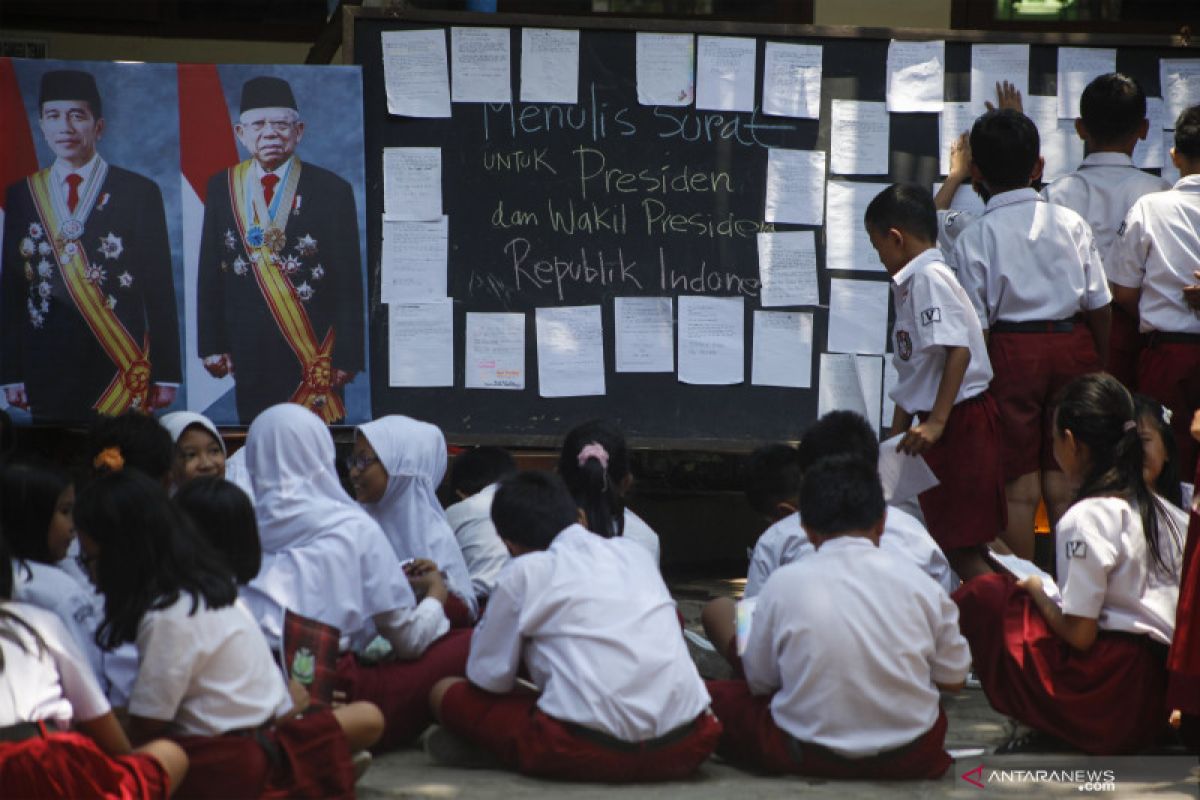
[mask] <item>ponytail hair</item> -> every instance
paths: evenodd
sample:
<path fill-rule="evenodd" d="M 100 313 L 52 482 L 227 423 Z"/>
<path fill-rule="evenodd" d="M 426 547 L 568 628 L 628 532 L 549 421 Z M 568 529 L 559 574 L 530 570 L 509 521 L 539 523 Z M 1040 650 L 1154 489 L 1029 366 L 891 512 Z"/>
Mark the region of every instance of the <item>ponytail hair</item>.
<path fill-rule="evenodd" d="M 1055 417 L 1055 433 L 1060 436 L 1070 430 L 1076 441 L 1087 447 L 1088 463 L 1076 499 L 1109 496 L 1121 497 L 1131 503 L 1140 514 L 1152 567 L 1169 573 L 1168 562 L 1162 551 L 1159 534 L 1160 520 L 1168 518 L 1162 501 L 1147 486 L 1143 477 L 1144 455 L 1143 445 L 1138 431 L 1133 398 L 1116 379 L 1106 373 L 1094 373 L 1080 377 L 1066 386 L 1061 394 Z M 1171 527 L 1170 535 L 1175 544 L 1179 546 L 1180 534 Z"/>
<path fill-rule="evenodd" d="M 578 426 L 568 433 L 563 442 L 558 470 L 579 508 L 586 513 L 588 529 L 603 537 L 608 538 L 623 535 L 624 513 L 623 485 L 629 474 L 628 452 L 623 433 L 615 423 L 605 420 L 593 420 Z"/>

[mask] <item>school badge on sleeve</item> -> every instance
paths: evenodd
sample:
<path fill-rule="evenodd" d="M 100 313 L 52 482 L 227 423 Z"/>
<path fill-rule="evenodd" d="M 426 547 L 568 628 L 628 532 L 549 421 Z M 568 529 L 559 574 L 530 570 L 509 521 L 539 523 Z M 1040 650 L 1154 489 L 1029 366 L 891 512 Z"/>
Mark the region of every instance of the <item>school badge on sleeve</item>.
<path fill-rule="evenodd" d="M 908 332 L 903 330 L 897 330 L 895 334 L 897 353 L 903 361 L 907 361 L 911 358 L 913 348 L 911 338 Z"/>

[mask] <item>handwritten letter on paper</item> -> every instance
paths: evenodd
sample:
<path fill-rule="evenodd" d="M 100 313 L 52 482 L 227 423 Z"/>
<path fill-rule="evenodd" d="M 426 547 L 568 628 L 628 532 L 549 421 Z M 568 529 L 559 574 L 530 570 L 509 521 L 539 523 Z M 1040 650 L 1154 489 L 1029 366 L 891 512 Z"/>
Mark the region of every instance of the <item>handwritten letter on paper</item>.
<path fill-rule="evenodd" d="M 523 28 L 521 52 L 521 101 L 534 103 L 539 102 L 576 104 L 578 96 L 579 30 Z"/>
<path fill-rule="evenodd" d="M 450 90 L 444 31 L 440 30 L 387 31 L 381 35 L 386 93 L 389 113 L 413 117 L 447 118 L 451 116 Z"/>
<path fill-rule="evenodd" d="M 617 297 L 614 301 L 615 339 L 615 368 L 617 372 L 672 372 L 674 368 L 674 337 L 673 300 L 669 297 Z"/>
<path fill-rule="evenodd" d="M 447 296 L 447 272 L 448 216 L 442 216 L 439 220 L 430 222 L 383 219 L 383 240 L 381 270 L 381 301 L 386 303 L 440 300 Z"/>
<path fill-rule="evenodd" d="M 811 384 L 811 372 L 813 348 L 813 317 L 811 313 L 797 312 L 778 312 L 754 310 L 752 370 L 752 384 L 794 388 L 809 388 Z"/>
<path fill-rule="evenodd" d="M 871 354 L 882 354 L 886 351 L 889 289 L 889 282 L 833 278 L 830 282 L 830 318 L 828 336 L 828 350 L 836 352 Z"/>
<path fill-rule="evenodd" d="M 507 103 L 512 101 L 510 62 L 510 34 L 506 28 L 453 27 L 451 31 L 452 53 L 452 99 L 456 102 L 474 102 Z"/>
<path fill-rule="evenodd" d="M 764 114 L 802 118 L 817 119 L 819 114 L 822 73 L 822 47 L 818 45 L 803 45 L 768 42 L 765 49 L 762 106 Z"/>
<path fill-rule="evenodd" d="M 466 342 L 465 387 L 472 388 L 510 390 L 523 390 L 525 386 L 525 315 L 521 313 L 491 313 L 467 312 L 465 338 Z"/>
<path fill-rule="evenodd" d="M 945 41 L 913 42 L 892 40 L 889 45 L 887 61 L 887 111 L 892 112 L 941 112 L 944 94 Z"/>
<path fill-rule="evenodd" d="M 558 397 L 592 395 L 603 395 L 605 391 L 605 373 L 601 316 L 600 305 L 587 306 L 536 308 L 536 320 L 539 394 L 543 397 Z"/>
<path fill-rule="evenodd" d="M 832 173 L 845 175 L 868 174 L 887 174 L 889 153 L 889 116 L 884 103 L 847 100 L 833 100 L 831 115 L 831 142 L 837 143 L 830 150 L 830 169 Z"/>
<path fill-rule="evenodd" d="M 387 218 L 398 220 L 439 220 L 442 216 L 442 194 L 441 149 L 437 147 L 396 147 L 383 149 L 384 193 L 384 213 Z"/>
<path fill-rule="evenodd" d="M 694 36 L 690 34 L 657 34 L 638 32 L 636 38 L 636 71 L 638 102 L 643 105 L 682 106 L 690 105 L 695 96 L 694 61 Z"/>
<path fill-rule="evenodd" d="M 744 309 L 743 298 L 695 296 L 679 296 L 679 338 L 678 377 L 681 382 L 697 384 L 736 384 L 744 381 Z"/>
<path fill-rule="evenodd" d="M 815 239 L 813 231 L 789 231 L 785 232 L 760 232 L 757 236 L 762 305 L 766 307 L 812 305 L 819 305 Z"/>
<path fill-rule="evenodd" d="M 756 41 L 751 38 L 700 36 L 698 40 L 697 63 L 697 85 L 696 108 L 704 110 L 753 112 L 756 63 Z"/>
<path fill-rule="evenodd" d="M 433 302 L 409 304 L 393 304 L 388 307 L 389 341 L 389 387 L 453 387 L 453 301 L 449 297 Z"/>
<path fill-rule="evenodd" d="M 822 196 L 825 185 L 825 153 L 821 151 L 811 151 L 770 148 L 768 154 L 765 206 L 764 217 L 766 221 L 798 224 L 819 225 L 823 222 L 823 207 Z"/>

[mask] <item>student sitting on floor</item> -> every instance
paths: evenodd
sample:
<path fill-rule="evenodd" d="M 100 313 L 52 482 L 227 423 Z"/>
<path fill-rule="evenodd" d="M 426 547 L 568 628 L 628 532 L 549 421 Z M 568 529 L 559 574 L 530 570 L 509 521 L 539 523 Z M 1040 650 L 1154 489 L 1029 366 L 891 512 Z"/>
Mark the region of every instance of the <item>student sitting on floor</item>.
<path fill-rule="evenodd" d="M 1164 728 L 1165 658 L 1173 635 L 1181 565 L 1182 533 L 1187 523 L 1184 513 L 1150 492 L 1143 477 L 1144 455 L 1131 396 L 1114 377 L 1098 372 L 1078 379 L 1064 388 L 1054 420 L 1054 452 L 1077 497 L 1059 522 L 1057 564 L 1060 601 L 1050 598 L 1037 575 L 1016 583 L 1010 575 L 992 574 L 969 580 L 954 595 L 962 616 L 962 631 L 971 644 L 974 668 L 992 707 L 1034 730 L 1019 732 L 1000 750 L 1011 753 L 1041 746 L 1045 734 L 1092 754 L 1134 753 L 1154 743 Z"/>
<path fill-rule="evenodd" d="M 471 631 L 451 631 L 442 607 L 448 591 L 438 569 L 409 580 L 399 568 L 394 551 L 377 523 L 346 494 L 334 470 L 335 450 L 330 432 L 318 416 L 299 404 L 283 403 L 262 412 L 250 426 L 245 449 L 256 496 L 256 515 L 263 554 L 260 572 L 240 593 L 274 649 L 279 649 L 286 609 L 340 630 L 336 688 L 352 700 L 369 700 L 382 710 L 388 726 L 375 749 L 380 752 L 414 740 L 432 720 L 427 701 L 431 686 L 442 677 L 464 674 Z M 382 662 L 364 652 L 378 635 L 390 646 L 390 656 Z M 424 597 L 419 602 L 414 595 L 414 584 Z"/>
<path fill-rule="evenodd" d="M 800 496 L 800 510 L 807 535 L 816 550 L 811 556 L 774 572 L 759 596 L 743 658 L 746 680 L 708 682 L 713 708 L 725 729 L 717 752 L 732 761 L 772 772 L 859 779 L 913 779 L 941 777 L 952 761 L 943 748 L 948 720 L 939 705 L 939 689 L 953 692 L 963 685 L 969 663 L 968 645 L 958 631 L 958 612 L 946 593 L 909 562 L 878 547 L 888 510 L 874 463 L 846 455 L 821 460 L 806 470 Z"/>
<path fill-rule="evenodd" d="M 477 618 L 478 608 L 466 563 L 435 492 L 446 470 L 447 454 L 444 436 L 437 426 L 400 415 L 390 415 L 359 426 L 356 431 L 353 453 L 347 463 L 356 498 L 371 517 L 379 524 L 399 560 L 406 563 L 404 572 L 413 577 L 432 571 L 441 571 L 450 593 L 445 603 L 445 613 L 453 628 L 469 628 Z"/>
<path fill-rule="evenodd" d="M 187 770 L 187 757 L 176 744 L 157 739 L 133 750 L 76 642 L 53 613 L 27 604 L 9 601 L 14 583 L 6 541 L 0 537 L 0 781 L 5 797 L 125 797 L 152 800 L 168 797 L 181 783 Z"/>
<path fill-rule="evenodd" d="M 510 557 L 491 520 L 490 510 L 498 482 L 516 473 L 516 467 L 512 456 L 503 448 L 488 446 L 471 448 L 456 456 L 450 467 L 449 481 L 450 489 L 459 500 L 446 509 L 446 517 L 453 530 L 467 567 L 476 597 L 482 607 L 494 586 L 498 575 Z"/>
<path fill-rule="evenodd" d="M 936 217 L 932 199 L 925 189 L 895 183 L 876 196 L 865 210 L 864 225 L 883 265 L 892 277 L 895 311 L 893 364 L 899 376 L 890 394 L 896 405 L 891 435 L 904 435 L 896 449 L 911 456 L 922 456 L 938 480 L 938 485 L 921 493 L 918 498 L 927 528 L 962 579 L 992 571 L 984 557 L 984 547 L 1006 530 L 1006 509 L 998 411 L 988 387 L 993 375 L 980 322 L 967 296 L 935 246 Z"/>
<path fill-rule="evenodd" d="M 217 428 L 205 415 L 185 411 L 166 414 L 159 419 L 160 424 L 167 430 L 175 444 L 175 453 L 172 468 L 172 486 L 177 489 L 188 481 L 198 477 L 225 478 L 226 448 Z"/>
<path fill-rule="evenodd" d="M 231 482 L 215 477 L 202 477 L 188 481 L 173 497 L 173 503 L 193 521 L 195 529 L 222 558 L 240 586 L 247 584 L 257 576 L 261 568 L 262 552 L 253 505 L 243 491 Z"/>
<path fill-rule="evenodd" d="M 97 636 L 107 646 L 136 641 L 139 657 L 138 675 L 128 707 L 130 736 L 136 743 L 164 735 L 174 738 L 188 754 L 190 767 L 177 797 L 353 797 L 353 778 L 349 752 L 370 746 L 380 735 L 384 723 L 377 707 L 358 702 L 335 709 L 297 708 L 300 716 L 283 717 L 294 708 L 286 684 L 257 625 L 238 600 L 234 578 L 154 482 L 134 469 L 99 477 L 81 492 L 75 511 L 82 551 L 93 579 L 105 599 L 105 617 Z"/>
<path fill-rule="evenodd" d="M 560 453 L 558 472 L 580 508 L 585 512 L 587 528 L 604 537 L 623 536 L 645 547 L 651 554 L 656 564 L 660 563 L 660 543 L 658 534 L 625 504 L 625 497 L 634 481 L 629 466 L 628 450 L 623 432 L 615 423 L 605 420 L 593 420 L 577 426 L 565 436 Z"/>
<path fill-rule="evenodd" d="M 646 549 L 622 537 L 601 538 L 577 523 L 577 506 L 559 479 L 546 473 L 524 472 L 501 483 L 491 508 L 496 528 L 515 557 L 501 574 L 473 640 L 465 679 L 447 679 L 436 685 L 429 699 L 444 730 L 435 729 L 425 743 L 432 756 L 444 759 L 459 736 L 493 754 L 507 767 L 526 774 L 576 780 L 615 782 L 680 779 L 692 773 L 713 751 L 721 726 L 708 710 L 709 698 L 686 649 L 670 595 Z M 517 676 L 523 664 L 540 693 L 518 687 Z"/>
<path fill-rule="evenodd" d="M 796 448 L 781 442 L 760 446 L 747 457 L 745 472 L 745 493 L 748 504 L 761 517 L 773 524 L 796 513 L 801 474 L 800 457 Z"/>

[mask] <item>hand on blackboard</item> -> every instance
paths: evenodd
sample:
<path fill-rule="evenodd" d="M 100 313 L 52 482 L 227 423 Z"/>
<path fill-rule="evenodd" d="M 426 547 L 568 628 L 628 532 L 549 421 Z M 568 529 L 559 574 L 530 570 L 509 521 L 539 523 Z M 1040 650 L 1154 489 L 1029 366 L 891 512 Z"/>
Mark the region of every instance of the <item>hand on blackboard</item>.
<path fill-rule="evenodd" d="M 945 427 L 945 423 L 936 421 L 931 418 L 906 431 L 907 432 L 898 446 L 898 450 L 912 456 L 920 455 L 930 449 L 942 437 Z"/>
<path fill-rule="evenodd" d="M 1012 109 L 1023 113 L 1022 97 L 1020 92 L 1013 84 L 1008 81 L 997 82 L 996 87 L 998 106 L 1001 109 Z M 985 105 L 988 111 L 993 111 L 997 108 L 989 101 L 985 101 Z"/>
<path fill-rule="evenodd" d="M 234 372 L 232 359 L 230 354 L 226 353 L 207 356 L 204 360 L 204 367 L 214 378 L 222 378 Z"/>
<path fill-rule="evenodd" d="M 947 180 L 955 179 L 962 183 L 970 179 L 971 151 L 968 133 L 964 132 L 952 142 L 950 153 L 950 167 Z"/>
<path fill-rule="evenodd" d="M 355 373 L 337 369 L 333 369 L 331 382 L 333 387 L 340 387 L 345 385 L 353 379 Z"/>

